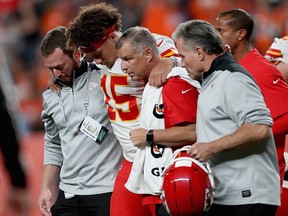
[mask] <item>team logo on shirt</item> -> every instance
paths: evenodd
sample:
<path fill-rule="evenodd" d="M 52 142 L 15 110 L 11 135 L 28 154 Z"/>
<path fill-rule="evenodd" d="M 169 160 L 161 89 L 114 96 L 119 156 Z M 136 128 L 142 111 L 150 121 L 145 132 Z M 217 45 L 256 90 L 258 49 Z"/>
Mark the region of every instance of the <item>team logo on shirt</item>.
<path fill-rule="evenodd" d="M 162 157 L 163 154 L 165 149 L 165 146 L 160 145 L 156 144 L 152 144 L 150 150 L 151 148 L 151 154 L 154 158 L 158 158 Z"/>
<path fill-rule="evenodd" d="M 94 89 L 98 86 L 98 84 L 93 82 L 90 82 L 89 85 L 89 90 Z"/>
<path fill-rule="evenodd" d="M 212 83 L 210 86 L 211 91 L 213 88 L 214 90 L 215 84 L 215 83 Z"/>
<path fill-rule="evenodd" d="M 156 144 L 152 145 L 151 146 L 151 155 L 155 158 L 160 158 L 162 157 L 165 150 L 165 146 L 160 145 Z M 159 177 L 163 171 L 165 167 L 160 167 L 156 166 L 158 167 L 153 167 L 151 170 L 151 174 L 155 176 Z"/>
<path fill-rule="evenodd" d="M 155 104 L 153 110 L 153 114 L 156 118 L 160 119 L 163 119 L 164 117 L 164 105 L 162 104 Z"/>

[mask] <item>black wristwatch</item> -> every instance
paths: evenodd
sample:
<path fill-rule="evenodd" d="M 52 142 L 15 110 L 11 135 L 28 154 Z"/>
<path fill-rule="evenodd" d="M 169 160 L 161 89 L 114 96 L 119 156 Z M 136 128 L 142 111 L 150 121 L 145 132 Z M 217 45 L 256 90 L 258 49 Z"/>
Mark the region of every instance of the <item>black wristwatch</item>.
<path fill-rule="evenodd" d="M 149 146 L 154 144 L 153 134 L 153 130 L 149 130 L 146 135 L 146 140 Z"/>

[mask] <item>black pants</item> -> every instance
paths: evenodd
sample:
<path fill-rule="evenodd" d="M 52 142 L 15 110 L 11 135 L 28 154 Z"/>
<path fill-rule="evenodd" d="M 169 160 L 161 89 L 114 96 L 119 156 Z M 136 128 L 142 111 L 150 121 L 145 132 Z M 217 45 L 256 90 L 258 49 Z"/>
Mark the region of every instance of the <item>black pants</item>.
<path fill-rule="evenodd" d="M 163 204 L 157 204 L 156 207 L 156 215 L 159 216 L 170 216 L 170 215 L 167 211 Z"/>
<path fill-rule="evenodd" d="M 110 212 L 110 202 L 111 194 L 113 193 L 108 193 L 93 195 L 76 195 L 72 198 L 66 199 L 64 195 L 64 192 L 60 190 L 58 195 L 57 200 L 51 209 L 52 216 L 109 216 Z"/>
<path fill-rule="evenodd" d="M 206 215 L 207 216 L 275 216 L 276 210 L 277 210 L 277 206 L 261 204 L 238 205 L 229 206 L 225 205 L 221 205 L 213 204 L 209 210 Z"/>

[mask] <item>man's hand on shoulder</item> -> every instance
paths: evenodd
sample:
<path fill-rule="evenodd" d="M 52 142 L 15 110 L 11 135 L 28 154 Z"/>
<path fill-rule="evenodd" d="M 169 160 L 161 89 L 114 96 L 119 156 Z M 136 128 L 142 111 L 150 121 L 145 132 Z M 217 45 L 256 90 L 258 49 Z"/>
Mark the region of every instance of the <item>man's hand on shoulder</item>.
<path fill-rule="evenodd" d="M 172 60 L 168 58 L 164 58 L 166 59 L 163 59 L 153 68 L 149 77 L 149 83 L 151 86 L 160 87 L 166 82 L 168 73 L 169 73 L 174 66 L 174 64 Z"/>

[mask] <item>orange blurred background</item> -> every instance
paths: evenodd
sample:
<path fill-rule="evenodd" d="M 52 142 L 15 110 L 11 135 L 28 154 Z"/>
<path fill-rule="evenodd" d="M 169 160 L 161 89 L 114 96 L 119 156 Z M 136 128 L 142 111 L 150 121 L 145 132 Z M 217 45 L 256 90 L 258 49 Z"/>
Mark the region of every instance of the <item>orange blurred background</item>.
<path fill-rule="evenodd" d="M 43 127 L 40 117 L 42 106 L 42 92 L 48 87 L 48 73 L 42 62 L 39 50 L 40 41 L 45 33 L 52 28 L 61 25 L 67 26 L 72 19 L 77 15 L 80 6 L 103 1 L 91 0 L 0 0 L 0 48 L 4 50 L 5 58 L 9 65 L 9 73 L 15 85 L 10 87 L 16 89 L 17 102 L 20 116 L 15 117 L 18 122 L 23 160 L 29 179 L 29 185 L 33 199 L 33 208 L 30 216 L 41 215 L 37 207 L 37 201 L 40 189 L 43 155 Z M 253 16 L 255 23 L 252 43 L 263 55 L 276 37 L 281 37 L 288 34 L 288 0 L 282 0 L 169 0 L 111 0 L 106 2 L 115 5 L 122 14 L 123 30 L 136 25 L 142 25 L 149 28 L 153 32 L 170 36 L 179 23 L 192 19 L 203 19 L 213 23 L 220 12 L 234 8 L 243 8 Z M 8 215 L 3 213 L 5 204 L 3 200 L 9 184 L 5 170 L 0 162 L 0 216 Z"/>

